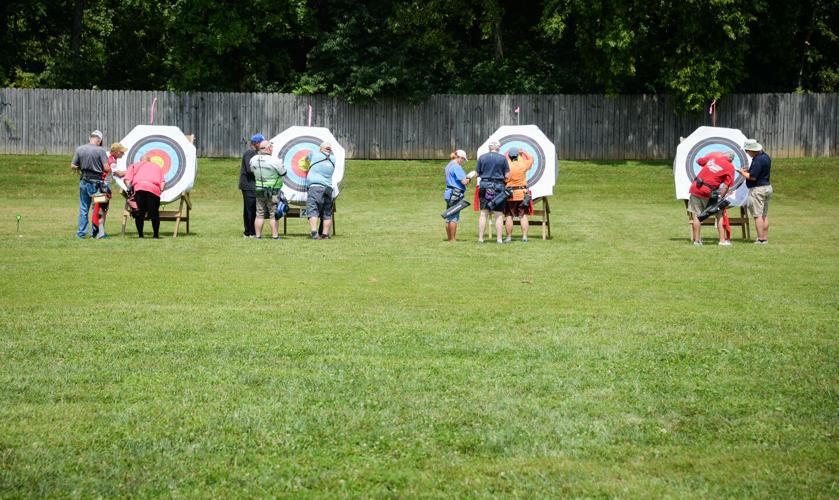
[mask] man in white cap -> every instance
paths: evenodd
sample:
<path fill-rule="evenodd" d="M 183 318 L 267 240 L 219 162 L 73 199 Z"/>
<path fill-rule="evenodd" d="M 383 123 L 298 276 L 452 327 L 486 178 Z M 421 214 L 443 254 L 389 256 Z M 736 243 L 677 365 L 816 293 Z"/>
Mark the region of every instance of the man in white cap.
<path fill-rule="evenodd" d="M 310 238 L 315 239 L 329 239 L 331 233 L 333 210 L 333 197 L 332 178 L 335 168 L 335 162 L 330 143 L 325 141 L 320 144 L 319 151 L 308 154 L 307 161 L 308 166 L 307 181 L 307 199 L 306 212 L 310 225 Z M 321 219 L 323 223 L 322 233 L 318 234 L 318 227 Z"/>
<path fill-rule="evenodd" d="M 467 160 L 467 156 L 464 150 L 458 149 L 450 155 L 450 161 L 445 168 L 446 188 L 444 194 L 447 209 L 458 203 L 464 197 L 465 187 L 471 181 L 471 177 L 467 176 L 462 167 Z M 460 211 L 454 214 L 445 218 L 447 239 L 448 242 L 456 242 L 457 225 L 460 217 Z"/>
<path fill-rule="evenodd" d="M 94 130 L 89 137 L 89 142 L 77 148 L 69 168 L 79 173 L 80 177 L 79 194 L 80 206 L 78 218 L 77 238 L 82 239 L 87 238 L 88 226 L 88 216 L 90 209 L 93 195 L 97 190 L 104 174 L 111 172 L 107 154 L 101 146 L 103 139 L 102 131 Z"/>
<path fill-rule="evenodd" d="M 768 206 L 773 192 L 770 182 L 771 158 L 763 150 L 763 146 L 754 139 L 747 139 L 744 145 L 744 150 L 752 159 L 749 169 L 742 168 L 738 170 L 746 180 L 746 184 L 749 189 L 749 196 L 747 209 L 749 216 L 753 217 L 758 235 L 757 244 L 768 244 Z"/>

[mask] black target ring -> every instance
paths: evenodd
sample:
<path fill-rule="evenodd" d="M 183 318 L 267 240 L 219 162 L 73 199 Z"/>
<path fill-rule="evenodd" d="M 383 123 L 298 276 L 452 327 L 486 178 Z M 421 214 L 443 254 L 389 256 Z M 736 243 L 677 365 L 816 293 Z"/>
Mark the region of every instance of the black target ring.
<path fill-rule="evenodd" d="M 174 169 L 173 177 L 165 182 L 164 191 L 174 186 L 180 181 L 184 174 L 186 163 L 186 159 L 185 154 L 181 146 L 175 141 L 169 137 L 161 135 L 152 135 L 143 138 L 132 146 L 127 155 L 129 165 L 138 162 L 143 155 L 154 149 L 155 144 L 161 144 L 164 149 L 160 150 L 167 153 L 170 165 L 167 174 Z"/>
<path fill-rule="evenodd" d="M 691 182 L 695 181 L 696 175 L 694 171 L 694 165 L 698 155 L 706 147 L 712 145 L 717 145 L 724 146 L 730 149 L 740 161 L 741 168 L 745 168 L 749 165 L 746 153 L 740 148 L 739 144 L 730 139 L 721 137 L 709 137 L 698 142 L 691 148 L 687 155 L 685 165 L 686 172 Z M 735 180 L 731 190 L 732 192 L 738 188 L 745 180 L 743 176 L 735 171 Z"/>
<path fill-rule="evenodd" d="M 542 147 L 529 136 L 518 134 L 513 134 L 502 137 L 499 141 L 503 149 L 506 144 L 518 142 L 524 143 L 535 150 L 537 157 L 536 166 L 536 170 L 527 182 L 527 187 L 529 188 L 536 184 L 541 179 L 546 167 L 546 156 Z"/>

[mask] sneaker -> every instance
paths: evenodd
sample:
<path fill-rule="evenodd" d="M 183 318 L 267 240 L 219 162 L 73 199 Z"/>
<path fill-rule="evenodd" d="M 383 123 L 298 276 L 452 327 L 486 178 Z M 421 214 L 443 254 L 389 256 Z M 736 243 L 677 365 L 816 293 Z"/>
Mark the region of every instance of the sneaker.
<path fill-rule="evenodd" d="M 695 246 L 703 246 L 703 242 L 701 241 L 694 241 L 693 244 Z"/>
<path fill-rule="evenodd" d="M 283 239 L 279 236 L 272 236 L 272 239 L 275 240 L 280 240 Z"/>
<path fill-rule="evenodd" d="M 497 240 L 496 243 L 499 244 L 503 244 L 505 243 L 504 240 Z"/>
<path fill-rule="evenodd" d="M 319 239 L 323 240 L 327 240 L 330 239 L 330 236 L 325 234 L 321 234 L 320 236 L 319 234 Z"/>
<path fill-rule="evenodd" d="M 721 246 L 732 246 L 732 244 L 729 239 L 724 241 L 722 241 L 718 244 Z"/>
<path fill-rule="evenodd" d="M 506 243 L 511 243 L 512 241 L 512 240 L 511 236 L 507 236 L 504 241 Z"/>
<path fill-rule="evenodd" d="M 761 245 L 765 245 L 768 244 L 768 240 L 757 240 L 753 243 Z"/>
<path fill-rule="evenodd" d="M 105 233 L 101 233 L 95 238 L 100 239 L 104 239 L 109 238 L 109 235 Z"/>
<path fill-rule="evenodd" d="M 522 238 L 521 242 L 523 243 L 527 243 L 528 241 L 529 240 L 525 237 L 526 238 Z"/>
<path fill-rule="evenodd" d="M 483 244 L 484 242 L 484 240 L 483 239 L 479 239 L 478 242 L 479 244 Z"/>
<path fill-rule="evenodd" d="M 310 235 L 310 239 L 314 240 L 318 240 L 320 239 L 319 235 L 315 234 L 311 234 L 313 235 Z"/>

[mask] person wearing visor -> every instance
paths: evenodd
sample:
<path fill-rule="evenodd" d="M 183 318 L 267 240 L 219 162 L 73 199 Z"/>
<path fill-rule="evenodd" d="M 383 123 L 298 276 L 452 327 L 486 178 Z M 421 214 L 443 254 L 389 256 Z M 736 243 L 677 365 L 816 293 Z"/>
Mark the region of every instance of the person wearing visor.
<path fill-rule="evenodd" d="M 466 175 L 462 166 L 468 160 L 464 150 L 457 150 L 450 155 L 450 161 L 445 168 L 445 172 L 446 188 L 444 194 L 447 209 L 458 203 L 464 196 L 465 188 L 472 179 Z M 460 218 L 460 211 L 445 218 L 447 241 L 452 242 L 456 241 L 457 226 Z"/>
<path fill-rule="evenodd" d="M 279 240 L 278 223 L 276 216 L 277 206 L 280 199 L 283 182 L 282 178 L 287 172 L 281 160 L 272 156 L 272 144 L 264 139 L 259 145 L 257 154 L 250 159 L 249 169 L 255 179 L 256 210 L 255 227 L 255 237 L 261 240 L 265 217 L 269 217 L 269 221 L 272 232 L 272 239 Z"/>
<path fill-rule="evenodd" d="M 306 211 L 310 227 L 310 239 L 329 239 L 331 232 L 333 212 L 333 197 L 332 178 L 335 168 L 335 161 L 330 142 L 322 142 L 318 151 L 309 154 L 306 160 L 307 168 L 307 198 Z M 317 232 L 321 220 L 323 224 L 322 234 Z"/>

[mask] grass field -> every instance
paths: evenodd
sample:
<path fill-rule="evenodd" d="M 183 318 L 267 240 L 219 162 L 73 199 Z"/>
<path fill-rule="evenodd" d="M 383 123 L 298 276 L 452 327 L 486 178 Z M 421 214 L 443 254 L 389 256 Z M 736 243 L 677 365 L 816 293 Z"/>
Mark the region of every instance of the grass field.
<path fill-rule="evenodd" d="M 171 239 L 172 223 L 163 223 L 162 240 L 119 237 L 116 216 L 109 221 L 109 241 L 75 240 L 78 184 L 67 168 L 70 157 L 0 157 L 0 497 L 10 497 L 448 496 L 839 497 L 839 229 L 839 158 L 774 161 L 769 246 L 758 246 L 735 239 L 733 247 L 692 247 L 682 203 L 674 200 L 670 164 L 562 162 L 553 202 L 553 240 L 477 245 L 476 214 L 465 211 L 457 244 L 444 243 L 441 162 L 349 162 L 336 217 L 338 236 L 330 241 L 309 241 L 303 221 L 291 221 L 292 235 L 280 242 L 242 239 L 236 160 L 200 160 L 191 235 Z M 713 228 L 706 228 L 706 242 L 714 242 Z M 23 215 L 17 235 L 15 214 Z"/>

